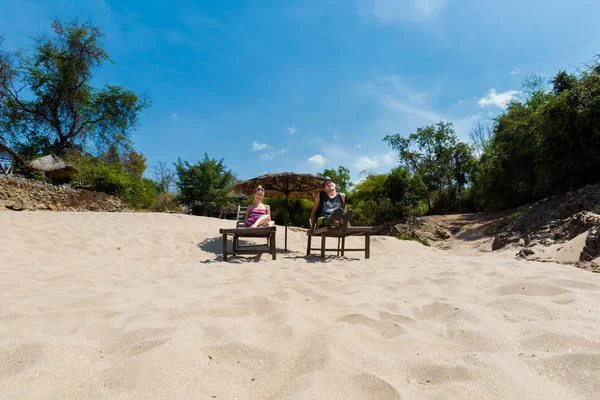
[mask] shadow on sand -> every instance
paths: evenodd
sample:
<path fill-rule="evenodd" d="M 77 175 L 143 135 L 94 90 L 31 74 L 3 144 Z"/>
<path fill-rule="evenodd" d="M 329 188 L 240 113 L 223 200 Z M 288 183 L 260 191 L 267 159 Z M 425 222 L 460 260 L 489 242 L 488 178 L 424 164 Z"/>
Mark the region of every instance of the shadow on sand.
<path fill-rule="evenodd" d="M 333 261 L 358 261 L 361 259 L 354 257 L 339 257 L 328 254 L 324 259 L 317 255 L 313 255 L 307 256 L 303 253 L 289 250 L 277 249 L 276 251 L 278 259 L 287 259 L 300 260 L 309 263 L 325 263 Z M 209 264 L 219 262 L 223 262 L 223 246 L 222 237 L 218 237 L 208 238 L 196 245 L 205 252 L 214 254 L 216 258 L 200 261 L 204 264 Z M 262 255 L 238 255 L 234 256 L 229 253 L 227 262 L 237 263 L 260 262 L 262 259 Z M 227 244 L 230 252 L 233 246 L 233 240 L 229 238 Z M 255 241 L 244 241 L 240 240 L 240 244 L 251 244 Z M 263 254 L 266 256 L 265 261 L 271 260 L 270 254 Z"/>

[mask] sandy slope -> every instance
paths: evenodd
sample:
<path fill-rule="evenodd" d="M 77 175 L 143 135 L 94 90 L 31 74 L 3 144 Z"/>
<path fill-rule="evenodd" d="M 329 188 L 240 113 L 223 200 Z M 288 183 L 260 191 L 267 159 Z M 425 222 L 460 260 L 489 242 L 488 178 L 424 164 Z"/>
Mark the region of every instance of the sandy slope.
<path fill-rule="evenodd" d="M 0 216 L 3 237 L 0 241 L 0 399 L 58 398 L 299 399 L 433 399 L 464 398 L 559 399 L 595 398 L 600 391 L 600 275 L 553 263 L 528 262 L 494 256 L 464 256 L 386 237 L 375 237 L 369 261 L 357 252 L 346 258 L 304 258 L 306 238 L 302 232 L 289 232 L 290 253 L 279 252 L 277 260 L 237 257 L 223 264 L 217 228 L 232 226 L 232 221 L 169 214 L 101 213 L 2 212 Z M 283 247 L 283 229 L 278 227 L 279 249 Z"/>

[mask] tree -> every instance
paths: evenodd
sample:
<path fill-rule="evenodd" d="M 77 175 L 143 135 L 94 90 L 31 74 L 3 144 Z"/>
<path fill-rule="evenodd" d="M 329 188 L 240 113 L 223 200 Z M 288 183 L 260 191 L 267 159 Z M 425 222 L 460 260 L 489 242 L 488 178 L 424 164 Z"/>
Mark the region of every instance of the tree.
<path fill-rule="evenodd" d="M 138 152 L 129 144 L 125 144 L 121 149 L 114 145 L 109 146 L 100 156 L 99 159 L 108 165 L 115 165 L 120 167 L 125 172 L 132 175 L 137 179 L 142 179 L 144 173 L 147 167 L 146 163 L 146 159 L 144 155 Z"/>
<path fill-rule="evenodd" d="M 491 126 L 478 122 L 476 126 L 472 129 L 470 133 L 470 137 L 473 143 L 478 154 L 480 155 L 488 151 L 491 141 L 493 137 L 493 130 Z"/>
<path fill-rule="evenodd" d="M 577 83 L 577 78 L 571 74 L 567 74 L 565 71 L 561 71 L 552 79 L 551 83 L 553 84 L 553 92 L 556 96 L 560 94 L 566 90 L 572 89 Z"/>
<path fill-rule="evenodd" d="M 317 176 L 322 178 L 326 177 L 330 177 L 336 184 L 337 190 L 344 193 L 348 191 L 352 185 L 350 181 L 351 178 L 349 169 L 339 165 L 337 170 L 331 169 L 326 169 L 321 173 L 317 173 Z"/>
<path fill-rule="evenodd" d="M 203 160 L 198 162 L 194 165 L 180 159 L 174 164 L 177 176 L 178 199 L 181 204 L 184 204 L 191 208 L 198 207 L 202 214 L 209 216 L 218 211 L 222 207 L 227 204 L 229 200 L 227 195 L 230 190 L 233 176 L 230 170 L 223 164 L 223 160 L 210 159 L 206 153 Z"/>
<path fill-rule="evenodd" d="M 418 128 L 416 133 L 411 133 L 407 139 L 399 134 L 385 136 L 383 140 L 387 142 L 394 150 L 398 151 L 401 165 L 407 168 L 412 175 L 419 175 L 424 183 L 424 196 L 429 209 L 433 208 L 432 203 L 442 190 L 448 190 L 455 182 L 455 169 L 453 163 L 453 158 L 458 142 L 451 123 L 440 122 L 423 128 Z"/>
<path fill-rule="evenodd" d="M 127 149 L 123 154 L 122 161 L 123 170 L 128 173 L 129 173 L 138 179 L 142 179 L 142 177 L 147 167 L 146 161 L 146 157 L 140 153 L 139 153 L 129 145 Z"/>
<path fill-rule="evenodd" d="M 62 156 L 70 147 L 93 145 L 99 152 L 111 145 L 120 146 L 127 143 L 130 132 L 138 125 L 140 112 L 149 107 L 150 101 L 144 96 L 140 96 L 120 86 L 107 85 L 101 88 L 91 87 L 91 81 L 96 70 L 106 61 L 112 62 L 99 41 L 103 36 L 99 28 L 90 23 L 80 24 L 76 21 L 64 24 L 56 19 L 52 24 L 53 36 L 42 35 L 36 38 L 33 51 L 9 54 L 0 50 L 0 131 L 4 130 L 8 138 L 16 147 L 20 146 L 31 153 L 55 153 Z"/>
<path fill-rule="evenodd" d="M 156 165 L 151 168 L 154 170 L 154 179 L 159 189 L 160 194 L 172 193 L 173 187 L 175 183 L 175 172 L 170 168 L 168 166 L 167 162 L 158 161 Z"/>
<path fill-rule="evenodd" d="M 406 167 L 398 166 L 391 171 L 384 184 L 385 193 L 392 203 L 393 204 L 399 203 L 406 206 L 415 207 L 418 203 L 421 196 L 421 182 L 418 178 L 413 178 Z"/>

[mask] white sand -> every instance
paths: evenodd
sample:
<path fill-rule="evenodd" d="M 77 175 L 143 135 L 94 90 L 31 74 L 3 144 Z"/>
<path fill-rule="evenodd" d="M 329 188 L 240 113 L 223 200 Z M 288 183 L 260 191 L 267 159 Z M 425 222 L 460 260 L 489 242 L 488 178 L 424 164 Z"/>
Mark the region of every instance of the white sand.
<path fill-rule="evenodd" d="M 167 214 L 105 213 L 0 212 L 0 399 L 72 398 L 208 399 L 560 399 L 597 398 L 600 388 L 600 275 L 553 263 L 529 262 L 487 255 L 463 256 L 388 237 L 373 238 L 371 260 L 356 252 L 344 258 L 305 258 L 306 235 L 289 231 L 289 253 L 280 252 L 275 262 L 268 255 L 235 257 L 228 264 L 221 261 L 220 227 L 232 227 L 233 221 Z M 278 226 L 278 248 L 283 249 L 283 228 Z"/>

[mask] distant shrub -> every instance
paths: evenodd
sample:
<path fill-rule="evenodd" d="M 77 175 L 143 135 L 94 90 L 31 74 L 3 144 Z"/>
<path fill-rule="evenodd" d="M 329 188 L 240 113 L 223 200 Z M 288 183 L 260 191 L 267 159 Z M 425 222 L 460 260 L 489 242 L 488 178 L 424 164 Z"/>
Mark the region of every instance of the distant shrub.
<path fill-rule="evenodd" d="M 397 239 L 402 240 L 406 240 L 415 241 L 420 243 L 425 246 L 429 247 L 431 245 L 430 244 L 426 239 L 422 239 L 417 237 L 414 237 L 408 234 L 404 234 L 397 236 Z"/>
<path fill-rule="evenodd" d="M 184 212 L 183 207 L 179 203 L 173 193 L 168 192 L 158 196 L 158 198 L 154 206 L 155 211 L 165 212 L 169 211 Z"/>
<path fill-rule="evenodd" d="M 103 192 L 118 197 L 129 207 L 133 209 L 148 209 L 153 207 L 156 203 L 158 199 L 156 184 L 151 180 L 142 178 L 142 179 L 137 178 L 131 174 L 126 172 L 118 164 L 109 165 L 100 161 L 93 163 L 87 163 L 83 165 L 84 169 L 80 175 L 84 178 L 82 183 L 89 186 L 94 190 Z"/>

